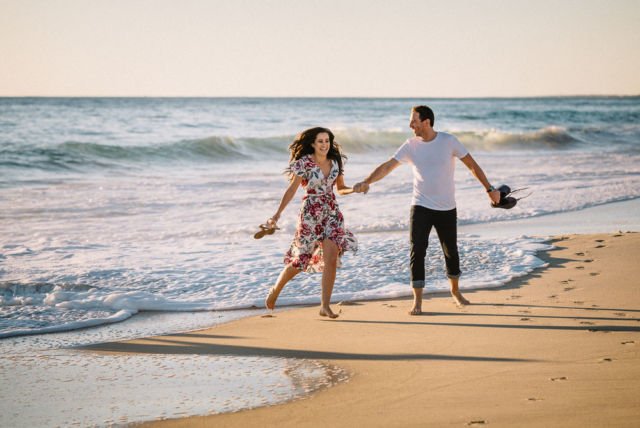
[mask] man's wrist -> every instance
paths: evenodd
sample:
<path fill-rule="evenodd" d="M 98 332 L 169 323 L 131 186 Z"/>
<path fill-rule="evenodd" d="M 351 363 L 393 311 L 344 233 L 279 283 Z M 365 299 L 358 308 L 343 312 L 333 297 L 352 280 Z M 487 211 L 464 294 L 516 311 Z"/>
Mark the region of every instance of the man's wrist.
<path fill-rule="evenodd" d="M 487 193 L 490 193 L 496 190 L 497 190 L 494 186 L 490 185 L 486 190 Z"/>

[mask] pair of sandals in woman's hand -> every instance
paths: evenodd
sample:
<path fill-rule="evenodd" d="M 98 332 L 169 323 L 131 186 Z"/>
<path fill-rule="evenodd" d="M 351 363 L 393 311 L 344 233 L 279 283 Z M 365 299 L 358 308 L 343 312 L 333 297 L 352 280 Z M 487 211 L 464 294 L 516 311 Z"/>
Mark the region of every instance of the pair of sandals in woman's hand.
<path fill-rule="evenodd" d="M 259 225 L 260 230 L 256 233 L 254 234 L 254 238 L 256 239 L 260 239 L 266 235 L 270 235 L 274 234 L 276 230 L 280 230 L 279 229 L 275 223 L 271 222 L 267 222 L 267 223 Z"/>

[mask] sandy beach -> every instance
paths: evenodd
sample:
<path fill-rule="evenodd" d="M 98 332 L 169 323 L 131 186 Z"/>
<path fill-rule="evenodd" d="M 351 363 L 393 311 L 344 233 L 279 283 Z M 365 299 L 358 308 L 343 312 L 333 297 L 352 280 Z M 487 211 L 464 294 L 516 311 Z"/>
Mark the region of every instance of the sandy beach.
<path fill-rule="evenodd" d="M 271 356 L 318 360 L 343 368 L 350 374 L 349 380 L 294 402 L 233 413 L 150 422 L 151 426 L 174 427 L 219 426 L 405 426 L 557 426 L 568 427 L 637 426 L 640 415 L 640 291 L 637 287 L 640 233 L 609 234 L 558 236 L 552 242 L 556 248 L 540 255 L 549 265 L 498 289 L 469 292 L 470 306 L 458 309 L 447 295 L 438 295 L 425 301 L 423 317 L 409 317 L 410 299 L 362 302 L 340 305 L 340 318 L 334 322 L 318 317 L 315 306 L 280 312 L 271 317 L 254 316 L 203 331 L 89 346 L 92 352 L 147 354 L 189 354 L 235 356 Z"/>

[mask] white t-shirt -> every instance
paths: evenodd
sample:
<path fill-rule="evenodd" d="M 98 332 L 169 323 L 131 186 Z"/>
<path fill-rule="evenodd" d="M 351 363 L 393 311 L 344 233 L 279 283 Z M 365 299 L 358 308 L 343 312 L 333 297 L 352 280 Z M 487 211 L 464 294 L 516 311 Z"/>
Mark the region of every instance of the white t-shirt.
<path fill-rule="evenodd" d="M 456 208 L 454 179 L 455 159 L 465 157 L 468 153 L 467 149 L 462 145 L 454 135 L 438 131 L 436 138 L 426 143 L 421 137 L 409 138 L 396 152 L 392 157 L 400 162 L 412 164 L 414 179 L 412 205 L 419 205 L 431 209 L 443 211 L 451 210 Z"/>

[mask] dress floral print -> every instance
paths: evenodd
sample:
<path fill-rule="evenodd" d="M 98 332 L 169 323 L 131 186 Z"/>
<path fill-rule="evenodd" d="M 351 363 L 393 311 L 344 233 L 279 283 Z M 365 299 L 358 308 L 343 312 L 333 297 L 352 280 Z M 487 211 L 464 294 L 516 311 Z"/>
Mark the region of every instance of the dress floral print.
<path fill-rule="evenodd" d="M 309 154 L 290 164 L 292 173 L 302 178 L 302 185 L 306 192 L 300 212 L 296 231 L 291 246 L 285 256 L 284 263 L 306 272 L 322 272 L 324 267 L 322 248 L 322 243 L 325 239 L 329 239 L 337 245 L 340 257 L 345 251 L 357 251 L 357 241 L 354 235 L 344 227 L 344 218 L 340 211 L 333 191 L 333 187 L 339 174 L 339 168 L 336 161 L 332 159 L 330 173 L 326 178 L 322 171 Z M 337 265 L 340 266 L 340 258 Z"/>

